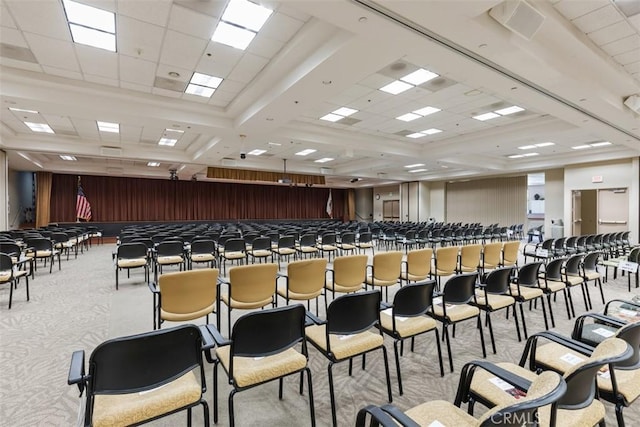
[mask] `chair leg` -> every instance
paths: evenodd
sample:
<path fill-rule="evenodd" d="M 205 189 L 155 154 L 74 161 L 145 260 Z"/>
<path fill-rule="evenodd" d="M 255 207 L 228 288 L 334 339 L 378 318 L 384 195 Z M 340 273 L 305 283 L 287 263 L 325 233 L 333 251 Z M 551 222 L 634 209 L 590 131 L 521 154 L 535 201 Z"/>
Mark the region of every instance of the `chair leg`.
<path fill-rule="evenodd" d="M 549 313 L 551 321 L 552 327 L 555 327 L 555 322 L 552 308 L 551 299 L 551 294 L 547 294 L 547 301 L 549 308 Z M 566 302 L 566 295 L 564 295 L 565 300 Z M 571 318 L 569 313 L 569 319 Z"/>
<path fill-rule="evenodd" d="M 219 361 L 217 359 L 214 361 L 213 376 L 213 394 L 214 416 L 214 423 L 218 423 L 218 385 L 217 381 L 218 377 L 218 365 Z"/>
<path fill-rule="evenodd" d="M 229 413 L 230 427 L 234 427 L 235 424 L 234 415 L 233 398 L 236 392 L 236 390 L 235 389 L 230 392 L 228 402 L 229 409 Z"/>
<path fill-rule="evenodd" d="M 278 395 L 280 400 L 282 400 L 283 396 L 283 377 L 279 378 L 279 395 Z"/>
<path fill-rule="evenodd" d="M 483 354 L 483 358 L 486 358 L 486 350 L 482 325 L 482 322 L 480 314 L 479 314 L 477 318 L 477 323 L 480 334 L 482 350 Z"/>
<path fill-rule="evenodd" d="M 522 302 L 519 302 L 520 314 L 521 314 L 523 329 L 524 337 L 525 341 L 528 337 L 526 325 L 526 321 L 525 319 L 523 306 Z"/>
<path fill-rule="evenodd" d="M 307 371 L 308 384 L 309 394 L 309 401 L 310 411 L 311 423 L 312 427 L 315 427 L 316 423 L 315 416 L 314 401 L 313 394 L 312 381 L 311 372 L 309 368 L 308 367 L 304 369 Z"/>
<path fill-rule="evenodd" d="M 488 325 L 489 329 L 493 353 L 495 354 L 497 353 L 495 343 L 494 334 L 493 332 L 491 320 L 489 312 L 486 312 L 486 324 Z"/>
<path fill-rule="evenodd" d="M 519 326 L 519 324 L 517 316 L 517 312 L 515 304 L 514 305 L 510 307 L 513 307 L 513 315 L 515 323 L 518 340 L 518 342 L 521 342 L 521 334 Z M 507 307 L 507 314 L 509 311 L 509 307 Z"/>
<path fill-rule="evenodd" d="M 397 375 L 399 391 L 399 395 L 402 397 L 403 393 L 400 364 L 398 348 L 398 344 L 399 340 L 394 340 L 394 352 L 395 360 Z"/>
<path fill-rule="evenodd" d="M 388 402 L 391 403 L 393 398 L 392 397 L 392 393 L 391 386 L 389 369 L 387 351 L 383 344 L 382 348 L 384 360 L 386 379 L 388 398 Z"/>
<path fill-rule="evenodd" d="M 623 410 L 624 406 L 622 404 L 618 403 L 615 407 L 616 419 L 617 419 L 618 427 L 625 427 L 625 423 L 623 415 Z"/>
<path fill-rule="evenodd" d="M 444 337 L 443 337 L 446 342 L 450 368 L 451 373 L 452 372 L 454 371 L 450 343 L 449 335 L 448 331 L 447 324 L 444 324 L 443 331 Z"/>
<path fill-rule="evenodd" d="M 333 362 L 330 362 L 328 366 L 329 392 L 330 390 L 330 401 L 331 407 L 332 423 L 333 427 L 337 427 L 337 419 L 335 403 L 335 398 L 333 385 L 333 381 L 332 370 Z"/>
<path fill-rule="evenodd" d="M 596 286 L 598 286 L 600 291 L 602 302 L 604 305 L 605 301 L 604 295 L 603 293 L 602 282 L 600 278 L 596 279 Z"/>
<path fill-rule="evenodd" d="M 201 403 L 203 407 L 204 422 L 205 426 L 205 427 L 209 427 L 210 426 L 209 417 L 209 408 L 207 402 L 203 399 L 202 398 L 200 403 Z"/>

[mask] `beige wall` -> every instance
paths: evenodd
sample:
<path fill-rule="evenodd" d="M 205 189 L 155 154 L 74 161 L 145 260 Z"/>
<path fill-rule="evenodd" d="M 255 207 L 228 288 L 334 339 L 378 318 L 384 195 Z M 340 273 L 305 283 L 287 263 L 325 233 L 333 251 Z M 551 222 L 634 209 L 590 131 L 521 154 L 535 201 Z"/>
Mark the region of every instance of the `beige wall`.
<path fill-rule="evenodd" d="M 372 221 L 373 208 L 374 196 L 373 188 L 363 188 L 355 190 L 355 205 L 356 221 Z"/>
<path fill-rule="evenodd" d="M 551 220 L 562 219 L 564 222 L 564 236 L 571 234 L 571 223 L 566 221 L 564 214 L 564 169 L 545 170 L 545 183 L 544 187 L 545 207 L 545 212 L 544 228 L 545 236 L 551 236 Z"/>
<path fill-rule="evenodd" d="M 373 202 L 373 221 L 383 221 L 383 201 L 388 200 L 400 200 L 400 185 L 391 185 L 393 186 L 374 187 L 373 190 L 374 199 Z M 375 195 L 380 194 L 380 199 L 376 201 Z"/>
<path fill-rule="evenodd" d="M 0 149 L 0 230 L 4 230 L 8 229 L 9 219 L 9 199 L 8 190 L 9 186 L 8 181 L 8 163 L 7 159 L 6 152 Z"/>
<path fill-rule="evenodd" d="M 430 202 L 430 207 L 429 214 L 427 218 L 431 217 L 435 219 L 436 222 L 447 222 L 446 201 L 446 185 L 443 181 L 441 182 L 434 182 L 430 183 L 430 192 L 429 196 Z"/>
<path fill-rule="evenodd" d="M 566 167 L 564 173 L 564 215 L 565 223 L 570 223 L 571 219 L 572 200 L 571 195 L 572 190 L 618 188 L 629 188 L 629 229 L 631 233 L 631 239 L 634 243 L 638 242 L 639 225 L 640 221 L 639 213 L 640 199 L 640 165 L 639 158 L 635 158 L 617 161 L 603 162 Z M 603 182 L 597 183 L 592 182 L 594 176 L 601 176 Z"/>

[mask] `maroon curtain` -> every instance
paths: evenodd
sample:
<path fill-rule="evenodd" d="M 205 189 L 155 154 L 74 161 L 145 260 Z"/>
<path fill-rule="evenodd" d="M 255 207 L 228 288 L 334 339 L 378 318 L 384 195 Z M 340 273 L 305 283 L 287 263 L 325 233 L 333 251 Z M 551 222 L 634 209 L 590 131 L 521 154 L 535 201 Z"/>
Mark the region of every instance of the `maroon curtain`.
<path fill-rule="evenodd" d="M 329 190 L 325 188 L 209 182 L 175 181 L 156 179 L 92 176 L 82 175 L 82 187 L 92 209 L 92 221 L 99 222 L 221 220 L 308 219 L 327 219 L 326 206 Z M 75 222 L 75 206 L 77 190 L 77 175 L 53 174 L 50 222 Z M 346 190 L 332 189 L 333 217 L 341 220 L 346 214 Z"/>

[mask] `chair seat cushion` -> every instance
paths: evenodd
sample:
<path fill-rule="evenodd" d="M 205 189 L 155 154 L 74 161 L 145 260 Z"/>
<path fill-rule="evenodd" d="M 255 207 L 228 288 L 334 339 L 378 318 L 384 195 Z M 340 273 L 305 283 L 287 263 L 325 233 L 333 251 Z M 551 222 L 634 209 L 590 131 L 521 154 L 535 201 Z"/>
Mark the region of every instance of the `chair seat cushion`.
<path fill-rule="evenodd" d="M 412 273 L 402 272 L 400 276 L 402 280 L 409 281 L 420 281 L 425 280 L 428 278 L 429 274 L 427 273 L 423 275 L 411 274 Z"/>
<path fill-rule="evenodd" d="M 138 423 L 197 402 L 201 399 L 202 388 L 194 373 L 190 371 L 177 379 L 165 385 L 152 390 L 139 393 L 134 393 L 114 395 L 96 395 L 94 403 L 92 425 L 96 427 L 105 427 L 126 426 Z"/>
<path fill-rule="evenodd" d="M 559 409 L 556 414 L 557 425 L 561 425 L 563 427 L 574 427 L 593 426 L 598 424 L 605 416 L 605 407 L 598 399 L 594 399 L 587 407 L 581 409 L 573 410 Z M 551 405 L 540 408 L 538 412 L 539 416 L 539 425 L 550 425 L 550 417 L 551 411 L 550 406 Z"/>
<path fill-rule="evenodd" d="M 574 367 L 579 361 L 583 361 L 588 359 L 589 357 L 578 352 L 570 350 L 565 346 L 552 342 L 538 347 L 536 351 L 536 363 L 541 364 L 559 372 L 565 372 Z"/>
<path fill-rule="evenodd" d="M 491 310 L 497 310 L 514 304 L 515 300 L 512 296 L 506 295 L 488 294 L 488 302 L 485 298 L 485 295 L 483 291 L 478 290 L 476 293 L 476 300 L 478 305 L 486 307 Z"/>
<path fill-rule="evenodd" d="M 319 248 L 320 249 L 324 251 L 333 251 L 337 250 L 337 247 L 332 245 L 328 245 L 327 244 L 323 245 L 320 245 Z"/>
<path fill-rule="evenodd" d="M 546 289 L 548 293 L 549 292 L 556 292 L 566 288 L 566 286 L 565 282 L 561 281 L 551 280 L 547 280 L 545 284 L 544 280 L 541 284 L 541 287 Z"/>
<path fill-rule="evenodd" d="M 335 284 L 332 280 L 328 279 L 327 280 L 325 286 L 326 289 L 334 291 L 334 292 L 345 293 L 355 292 L 360 290 L 364 287 L 362 286 L 364 285 L 360 284 L 353 286 L 343 286 L 339 284 Z"/>
<path fill-rule="evenodd" d="M 343 250 L 352 250 L 356 249 L 356 246 L 353 244 L 339 244 L 339 247 Z"/>
<path fill-rule="evenodd" d="M 525 300 L 529 300 L 540 297 L 544 294 L 541 288 L 535 287 L 520 286 L 520 296 Z M 518 289 L 518 285 L 512 284 L 510 287 L 512 296 L 519 298 Z"/>
<path fill-rule="evenodd" d="M 233 260 L 241 259 L 245 258 L 245 252 L 239 251 L 227 251 L 223 253 L 221 255 L 224 259 Z"/>
<path fill-rule="evenodd" d="M 307 364 L 307 360 L 305 356 L 297 351 L 293 347 L 274 355 L 259 358 L 245 357 L 234 357 L 233 376 L 238 387 L 245 387 L 261 383 L 299 371 L 305 368 Z M 230 353 L 230 346 L 224 346 L 216 349 L 216 354 L 227 372 L 229 371 Z"/>
<path fill-rule="evenodd" d="M 39 258 L 42 257 L 50 257 L 58 253 L 58 251 L 44 250 L 37 250 L 35 256 Z"/>
<path fill-rule="evenodd" d="M 157 259 L 157 263 L 161 265 L 165 265 L 182 263 L 184 261 L 183 260 L 182 256 L 175 255 L 173 256 L 158 256 Z"/>
<path fill-rule="evenodd" d="M 295 253 L 295 249 L 293 248 L 278 248 L 274 250 L 274 252 L 280 255 L 291 255 Z"/>
<path fill-rule="evenodd" d="M 312 246 L 301 246 L 296 249 L 304 253 L 313 253 L 318 251 L 318 249 L 316 247 Z"/>
<path fill-rule="evenodd" d="M 479 315 L 479 308 L 467 304 L 463 304 L 453 305 L 449 304 L 446 308 L 446 316 L 451 322 L 455 322 L 471 318 Z M 440 318 L 444 317 L 444 310 L 441 304 L 434 304 L 432 307 L 435 315 Z"/>
<path fill-rule="evenodd" d="M 592 280 L 596 280 L 601 279 L 601 275 L 599 272 L 592 270 L 586 270 L 585 273 L 584 278 L 588 281 Z"/>
<path fill-rule="evenodd" d="M 161 319 L 171 321 L 184 321 L 196 319 L 203 317 L 215 311 L 215 304 L 212 304 L 199 310 L 194 312 L 184 313 L 177 313 L 169 312 L 162 308 L 161 309 Z"/>
<path fill-rule="evenodd" d="M 426 316 L 404 317 L 396 316 L 396 331 L 400 337 L 404 338 L 413 336 L 425 332 L 429 331 L 437 327 L 437 322 L 432 318 Z M 386 331 L 392 333 L 393 331 L 393 325 L 391 311 L 389 309 L 381 312 L 380 320 L 382 328 Z"/>
<path fill-rule="evenodd" d="M 322 294 L 322 288 L 316 291 L 311 293 L 300 293 L 290 290 L 289 290 L 288 294 L 288 298 L 294 300 L 309 300 L 317 297 Z M 282 286 L 277 288 L 277 293 L 284 298 L 287 298 L 287 292 L 286 287 Z"/>
<path fill-rule="evenodd" d="M 640 397 L 640 369 L 625 370 L 615 369 L 615 377 L 618 391 L 624 398 L 627 404 L 628 405 L 639 397 Z M 607 391 L 611 393 L 613 391 L 610 376 L 606 375 L 598 375 L 597 380 L 599 389 Z"/>
<path fill-rule="evenodd" d="M 263 300 L 254 302 L 244 302 L 238 301 L 232 298 L 230 298 L 228 294 L 221 294 L 221 300 L 228 306 L 234 309 L 248 309 L 261 308 L 273 303 L 272 302 L 272 298 L 267 298 Z"/>
<path fill-rule="evenodd" d="M 460 427 L 469 426 L 477 426 L 478 422 L 474 417 L 468 414 L 462 409 L 448 402 L 437 400 L 427 402 L 419 405 L 406 411 L 405 414 L 415 421 L 421 426 L 439 425 Z"/>
<path fill-rule="evenodd" d="M 269 250 L 263 250 L 259 249 L 257 250 L 253 250 L 249 253 L 254 257 L 267 257 L 271 255 L 271 251 Z"/>
<path fill-rule="evenodd" d="M 0 282 L 4 282 L 3 283 L 8 281 L 11 280 L 11 271 L 9 270 L 5 271 L 0 271 Z"/>
<path fill-rule="evenodd" d="M 342 360 L 356 355 L 361 354 L 379 347 L 383 345 L 383 338 L 381 334 L 366 331 L 352 335 L 329 335 L 331 351 L 336 360 Z M 326 325 L 313 325 L 306 328 L 306 337 L 310 340 L 324 351 L 327 351 L 326 334 Z"/>
<path fill-rule="evenodd" d="M 194 262 L 204 262 L 213 261 L 215 258 L 213 254 L 209 253 L 193 253 L 195 254 L 191 254 L 191 260 Z"/>
<path fill-rule="evenodd" d="M 568 275 L 567 278 L 568 286 L 575 286 L 580 285 L 584 283 L 584 278 L 580 276 L 574 276 Z"/>
<path fill-rule="evenodd" d="M 368 242 L 364 243 L 357 243 L 356 246 L 360 248 L 371 248 L 373 247 L 373 243 L 371 242 Z"/>
<path fill-rule="evenodd" d="M 119 259 L 117 262 L 117 266 L 121 268 L 132 268 L 146 266 L 147 262 L 146 258 L 137 258 L 135 259 Z"/>
<path fill-rule="evenodd" d="M 398 283 L 398 279 L 386 280 L 382 280 L 382 279 L 371 277 L 373 276 L 368 275 L 365 280 L 367 284 L 375 286 L 392 286 Z"/>
<path fill-rule="evenodd" d="M 506 405 L 513 404 L 516 399 L 513 395 L 505 391 L 493 382 L 496 376 L 488 371 L 478 368 L 475 372 L 471 384 L 471 391 L 494 405 L 502 406 Z M 506 362 L 500 362 L 495 365 L 528 380 L 532 381 L 538 376 L 533 372 L 516 364 Z"/>

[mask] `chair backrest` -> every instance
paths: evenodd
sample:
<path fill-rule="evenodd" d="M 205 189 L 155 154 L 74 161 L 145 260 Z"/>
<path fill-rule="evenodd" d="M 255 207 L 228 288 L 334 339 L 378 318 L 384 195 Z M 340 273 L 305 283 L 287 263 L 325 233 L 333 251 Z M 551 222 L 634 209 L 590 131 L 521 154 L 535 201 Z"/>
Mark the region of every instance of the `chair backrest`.
<path fill-rule="evenodd" d="M 332 301 L 327 309 L 327 334 L 333 334 L 346 335 L 359 333 L 367 330 L 374 326 L 379 320 L 379 313 L 381 297 L 381 291 L 372 291 L 360 292 L 341 296 Z"/>
<path fill-rule="evenodd" d="M 488 243 L 484 245 L 483 250 L 483 265 L 492 265 L 496 266 L 500 264 L 501 260 L 502 249 L 503 243 L 501 242 L 496 242 L 492 243 Z"/>
<path fill-rule="evenodd" d="M 283 236 L 279 238 L 278 243 L 278 248 L 294 248 L 295 246 L 295 237 L 290 235 L 286 235 L 288 236 Z"/>
<path fill-rule="evenodd" d="M 159 243 L 156 247 L 156 252 L 158 256 L 182 256 L 184 252 L 184 248 L 183 243 L 179 241 L 170 240 L 166 240 Z"/>
<path fill-rule="evenodd" d="M 270 250 L 271 248 L 271 239 L 268 237 L 259 237 L 254 239 L 251 248 L 253 251 L 262 250 Z"/>
<path fill-rule="evenodd" d="M 0 253 L 0 272 L 8 272 L 1 275 L 5 277 L 4 274 L 11 273 L 13 272 L 13 262 L 10 255 L 9 255 L 5 253 Z"/>
<path fill-rule="evenodd" d="M 212 240 L 201 239 L 192 241 L 191 246 L 191 254 L 213 254 L 215 251 L 215 242 Z"/>
<path fill-rule="evenodd" d="M 355 233 L 351 232 L 343 232 L 341 235 L 341 243 L 344 244 L 354 244 L 355 242 Z"/>
<path fill-rule="evenodd" d="M 518 241 L 512 241 L 508 242 L 505 242 L 503 246 L 502 260 L 502 264 L 505 266 L 513 265 L 517 264 L 518 256 L 519 252 L 520 242 Z"/>
<path fill-rule="evenodd" d="M 353 287 L 364 283 L 366 278 L 366 268 L 368 259 L 368 255 L 352 255 L 346 256 L 336 257 L 333 262 L 333 273 L 334 283 L 346 287 Z"/>
<path fill-rule="evenodd" d="M 393 316 L 413 317 L 425 314 L 432 305 L 433 293 L 433 289 L 436 284 L 436 280 L 429 280 L 409 284 L 399 289 L 394 296 L 393 311 Z"/>
<path fill-rule="evenodd" d="M 445 303 L 456 304 L 465 304 L 472 300 L 474 296 L 475 286 L 478 275 L 477 271 L 472 273 L 459 274 L 450 278 L 445 284 L 443 291 L 443 306 Z"/>
<path fill-rule="evenodd" d="M 518 274 L 518 283 L 520 286 L 537 287 L 538 285 L 538 277 L 539 271 L 543 263 L 541 262 L 533 262 L 524 265 L 519 269 Z"/>
<path fill-rule="evenodd" d="M 363 232 L 359 234 L 358 242 L 361 244 L 364 243 L 370 243 L 372 240 L 372 233 L 370 232 Z"/>
<path fill-rule="evenodd" d="M 502 294 L 506 292 L 509 288 L 510 282 L 510 278 L 514 270 L 514 266 L 507 266 L 509 267 L 504 267 L 493 270 L 484 277 L 483 282 L 486 286 L 487 293 L 496 294 Z"/>
<path fill-rule="evenodd" d="M 429 248 L 422 249 L 412 250 L 407 253 L 407 273 L 418 276 L 425 276 L 429 274 L 431 270 L 431 262 L 433 255 L 433 250 Z"/>
<path fill-rule="evenodd" d="M 300 241 L 299 243 L 301 247 L 311 247 L 315 246 L 316 242 L 316 235 L 311 233 L 306 233 L 308 234 L 304 234 L 300 237 Z"/>
<path fill-rule="evenodd" d="M 441 247 L 436 249 L 436 253 L 435 257 L 436 265 L 438 270 L 450 272 L 454 272 L 457 266 L 457 257 L 459 249 L 457 246 L 451 246 L 449 247 Z"/>
<path fill-rule="evenodd" d="M 183 320 L 197 319 L 203 316 L 200 312 L 215 303 L 217 298 L 217 282 L 219 273 L 218 269 L 201 269 L 197 270 L 193 270 L 173 272 L 160 275 L 158 279 L 161 298 L 161 306 L 162 310 L 174 314 L 179 314 L 187 316 Z M 189 313 L 195 314 L 190 318 L 186 318 Z"/>
<path fill-rule="evenodd" d="M 252 312 L 242 316 L 234 323 L 231 336 L 232 343 L 230 349 L 232 356 L 247 357 L 262 357 L 279 353 L 304 340 L 305 310 L 304 305 L 296 304 L 282 307 Z"/>
<path fill-rule="evenodd" d="M 595 251 L 597 252 L 591 252 L 585 255 L 583 259 L 582 258 L 582 263 L 584 270 L 590 271 L 594 271 L 598 268 L 597 267 L 598 260 L 600 256 L 600 252 Z"/>
<path fill-rule="evenodd" d="M 636 262 L 636 263 L 640 262 L 640 247 L 635 247 L 637 248 L 632 249 L 629 254 L 628 257 L 628 261 L 632 262 Z"/>
<path fill-rule="evenodd" d="M 227 239 L 224 245 L 224 249 L 225 253 L 232 252 L 241 252 L 245 251 L 245 242 L 243 238 L 234 238 L 236 237 Z"/>
<path fill-rule="evenodd" d="M 194 325 L 186 325 L 109 340 L 99 345 L 91 354 L 89 364 L 89 380 L 88 390 L 89 394 L 119 394 L 139 392 L 159 387 L 200 366 L 203 385 L 204 377 L 202 358 L 202 339 L 198 327 Z"/>
<path fill-rule="evenodd" d="M 124 243 L 118 246 L 117 253 L 117 258 L 120 259 L 143 258 L 147 256 L 147 248 L 145 244 L 141 243 L 135 243 Z"/>
<path fill-rule="evenodd" d="M 394 280 L 400 277 L 403 253 L 399 251 L 391 251 L 375 254 L 373 258 L 373 272 L 376 279 L 385 280 Z"/>
<path fill-rule="evenodd" d="M 3 253 L 13 256 L 18 256 L 21 254 L 21 250 L 18 244 L 10 242 L 0 242 L 0 252 Z"/>
<path fill-rule="evenodd" d="M 336 241 L 336 237 L 335 233 L 331 232 L 330 233 L 326 233 L 322 235 L 321 240 L 321 244 L 324 245 L 334 245 Z"/>
<path fill-rule="evenodd" d="M 230 296 L 235 300 L 239 302 L 249 302 L 262 301 L 268 298 L 274 294 L 276 289 L 276 281 L 278 269 L 278 265 L 273 263 L 266 263 L 264 264 L 255 264 L 232 267 L 229 271 L 229 277 L 230 281 L 229 290 Z"/>
<path fill-rule="evenodd" d="M 461 247 L 460 252 L 460 265 L 464 267 L 475 268 L 479 267 L 481 259 L 482 245 L 478 244 L 474 244 L 472 245 L 465 245 Z"/>
<path fill-rule="evenodd" d="M 550 251 L 550 253 L 553 248 L 554 242 L 557 240 L 553 238 L 549 239 L 547 239 L 542 242 L 541 247 L 542 249 L 546 249 Z"/>
<path fill-rule="evenodd" d="M 615 364 L 615 368 L 625 370 L 640 369 L 640 322 L 635 322 L 624 326 L 617 331 L 616 336 L 617 337 L 626 341 L 633 349 L 633 355 L 627 359 L 621 362 Z"/>
<path fill-rule="evenodd" d="M 26 243 L 27 247 L 31 247 L 37 251 L 44 251 L 53 249 L 53 242 L 49 238 L 42 237 L 38 238 L 32 238 L 26 239 L 25 243 Z"/>
<path fill-rule="evenodd" d="M 583 254 L 575 254 L 566 259 L 565 265 L 564 265 L 566 273 L 570 275 L 580 275 L 580 268 L 583 258 Z"/>
<path fill-rule="evenodd" d="M 288 284 L 289 290 L 297 293 L 310 294 L 323 289 L 325 282 L 325 272 L 328 261 L 324 258 L 315 258 L 317 259 L 302 260 L 290 262 L 287 267 Z"/>
<path fill-rule="evenodd" d="M 545 279 L 550 280 L 562 280 L 562 276 L 561 272 L 564 264 L 567 259 L 565 258 L 558 258 L 552 260 L 545 265 L 544 272 Z"/>

